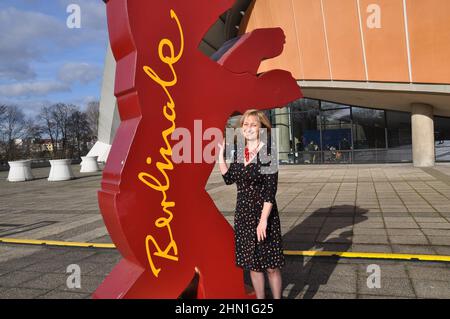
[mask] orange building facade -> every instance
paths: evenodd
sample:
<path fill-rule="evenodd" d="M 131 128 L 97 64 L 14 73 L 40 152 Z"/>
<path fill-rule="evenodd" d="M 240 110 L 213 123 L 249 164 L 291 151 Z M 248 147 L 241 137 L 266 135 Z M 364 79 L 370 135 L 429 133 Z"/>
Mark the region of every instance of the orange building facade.
<path fill-rule="evenodd" d="M 199 45 L 199 50 L 211 57 L 228 41 L 243 33 L 259 28 L 272 27 L 282 27 L 286 36 L 285 49 L 281 56 L 264 61 L 258 71 L 263 72 L 270 69 L 284 69 L 291 72 L 301 87 L 305 98 L 285 106 L 274 105 L 274 109 L 268 112 L 273 125 L 279 129 L 280 163 L 297 164 L 340 163 L 376 163 L 413 162 L 415 166 L 432 166 L 437 162 L 450 162 L 450 0 L 237 0 L 232 9 L 222 14 L 205 36 Z M 108 50 L 100 110 L 103 133 L 99 131 L 99 137 L 106 154 L 119 122 L 115 99 L 112 93 L 115 65 L 112 55 Z"/>
<path fill-rule="evenodd" d="M 281 56 L 264 62 L 259 71 L 281 68 L 291 71 L 308 99 L 272 112 L 273 123 L 281 123 L 281 135 L 289 136 L 289 141 L 281 145 L 287 161 L 305 163 L 304 156 L 298 161 L 299 153 L 309 152 L 306 157 L 312 162 L 310 154 L 315 149 L 318 160 L 313 162 L 325 162 L 330 149 L 349 162 L 393 162 L 412 161 L 417 166 L 432 166 L 436 161 L 446 161 L 450 159 L 442 155 L 450 150 L 450 91 L 450 1 L 446 0 L 253 0 L 245 13 L 239 27 L 241 34 L 257 28 L 282 27 L 286 36 L 285 50 Z M 327 134 L 344 136 L 346 149 L 342 149 L 342 144 L 327 138 Z M 402 117 L 402 124 L 411 126 L 392 133 L 389 125 L 394 125 Z M 374 142 L 370 130 L 379 130 L 378 142 Z M 403 142 L 396 143 L 392 134 L 402 135 Z M 356 152 L 373 154 L 357 160 Z M 378 124 L 371 129 L 371 117 Z M 319 119 L 305 123 L 307 117 Z M 344 120 L 340 121 L 339 112 Z M 307 148 L 312 143 L 316 146 Z M 341 111 L 347 107 L 349 111 Z"/>

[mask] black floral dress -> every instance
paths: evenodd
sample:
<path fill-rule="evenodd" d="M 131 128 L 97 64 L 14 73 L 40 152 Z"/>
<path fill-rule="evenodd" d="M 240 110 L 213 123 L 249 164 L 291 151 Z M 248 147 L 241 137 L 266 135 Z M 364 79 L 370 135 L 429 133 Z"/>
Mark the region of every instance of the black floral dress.
<path fill-rule="evenodd" d="M 285 262 L 282 247 L 282 239 L 279 214 L 275 197 L 277 191 L 278 175 L 277 169 L 271 171 L 270 166 L 270 162 L 266 163 L 262 163 L 260 159 L 261 150 L 246 167 L 244 164 L 242 151 L 240 156 L 235 152 L 234 159 L 229 168 L 226 174 L 222 175 L 226 184 L 229 185 L 235 183 L 237 184 L 237 198 L 236 209 L 234 218 L 235 240 L 235 249 L 236 265 L 244 269 L 261 272 L 269 268 L 280 268 L 284 266 Z M 269 202 L 273 204 L 272 209 L 268 218 L 266 233 L 266 238 L 258 243 L 256 230 L 262 213 L 264 202 Z"/>

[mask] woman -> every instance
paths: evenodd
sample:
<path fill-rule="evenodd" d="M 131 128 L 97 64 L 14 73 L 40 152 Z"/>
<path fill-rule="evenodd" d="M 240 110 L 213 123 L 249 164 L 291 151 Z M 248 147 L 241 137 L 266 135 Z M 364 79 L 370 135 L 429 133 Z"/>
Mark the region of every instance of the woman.
<path fill-rule="evenodd" d="M 241 116 L 240 125 L 245 141 L 245 151 L 239 151 L 235 152 L 233 161 L 228 169 L 224 157 L 224 144 L 219 144 L 219 168 L 227 185 L 237 183 L 237 202 L 234 222 L 235 226 L 235 240 L 236 262 L 237 266 L 250 271 L 250 275 L 257 299 L 265 299 L 265 284 L 264 271 L 268 274 L 269 283 L 274 299 L 280 299 L 282 283 L 280 268 L 284 266 L 285 261 L 283 255 L 280 222 L 275 198 L 278 180 L 278 172 L 269 173 L 261 168 L 271 163 L 261 163 L 260 152 L 265 145 L 261 140 L 260 128 L 265 128 L 270 135 L 271 126 L 269 121 L 262 111 L 255 110 L 248 110 Z"/>

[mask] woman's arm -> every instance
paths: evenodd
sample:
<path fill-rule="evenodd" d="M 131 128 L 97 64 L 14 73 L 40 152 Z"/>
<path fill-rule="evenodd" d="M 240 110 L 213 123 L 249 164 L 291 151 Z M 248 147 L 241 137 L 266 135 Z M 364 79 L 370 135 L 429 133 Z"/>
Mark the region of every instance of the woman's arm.
<path fill-rule="evenodd" d="M 222 175 L 224 175 L 227 173 L 228 169 L 224 156 L 224 152 L 225 148 L 224 145 L 225 143 L 223 142 L 218 144 L 219 150 L 219 156 L 218 160 L 219 164 L 219 168 L 221 172 Z"/>
<path fill-rule="evenodd" d="M 271 212 L 273 205 L 275 202 L 275 198 L 277 190 L 278 180 L 278 172 L 270 174 L 264 174 L 264 185 L 265 191 L 263 195 L 264 204 L 263 207 L 259 223 L 257 227 L 257 237 L 258 241 L 263 241 L 266 237 L 266 231 L 268 218 Z"/>
<path fill-rule="evenodd" d="M 272 203 L 268 202 L 264 202 L 263 211 L 262 209 L 261 219 L 263 219 L 267 220 L 271 212 L 273 205 Z"/>
<path fill-rule="evenodd" d="M 230 185 L 236 182 L 237 178 L 236 167 L 236 163 L 234 162 L 231 163 L 229 169 L 228 167 L 225 160 L 224 155 L 224 143 L 220 143 L 218 144 L 219 148 L 219 158 L 218 160 L 219 164 L 219 168 L 221 172 L 223 178 L 226 185 Z"/>

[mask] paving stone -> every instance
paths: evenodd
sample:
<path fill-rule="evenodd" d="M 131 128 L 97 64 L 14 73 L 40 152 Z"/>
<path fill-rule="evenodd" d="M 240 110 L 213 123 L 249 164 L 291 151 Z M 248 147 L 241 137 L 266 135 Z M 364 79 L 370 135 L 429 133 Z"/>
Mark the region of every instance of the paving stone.
<path fill-rule="evenodd" d="M 376 228 L 380 229 L 384 229 L 385 227 L 384 223 L 380 222 L 370 222 L 364 223 L 366 222 L 362 222 L 360 223 L 354 225 L 355 230 L 357 228 L 369 228 L 376 229 Z"/>
<path fill-rule="evenodd" d="M 425 235 L 438 236 L 443 236 L 450 237 L 450 232 L 449 230 L 435 229 L 430 229 L 422 228 L 421 230 Z"/>
<path fill-rule="evenodd" d="M 14 259 L 3 262 L 0 263 L 0 269 L 4 271 L 8 270 L 12 271 L 19 270 L 23 269 L 38 262 L 37 260 L 30 258 L 14 258 Z"/>
<path fill-rule="evenodd" d="M 404 222 L 406 223 L 400 222 L 386 222 L 386 228 L 395 228 L 406 229 L 404 228 L 411 229 L 416 229 L 420 228 L 418 224 L 409 222 Z"/>
<path fill-rule="evenodd" d="M 116 264 L 114 263 L 105 263 L 100 266 L 89 272 L 87 272 L 88 275 L 93 276 L 103 276 L 105 277 L 112 271 Z"/>
<path fill-rule="evenodd" d="M 93 293 L 104 280 L 106 278 L 103 276 L 97 276 L 85 275 L 81 277 L 81 287 L 80 289 L 76 288 L 68 288 L 66 284 L 66 283 L 56 288 L 57 291 L 69 292 L 86 293 Z"/>
<path fill-rule="evenodd" d="M 349 251 L 388 253 L 431 254 L 450 255 L 450 187 L 411 165 L 317 166 L 280 167 L 279 189 L 277 197 L 283 229 L 286 233 L 283 242 L 285 249 L 298 250 Z M 410 281 L 418 292 L 427 289 L 426 282 L 439 282 L 427 295 L 441 297 L 448 295 L 444 283 L 448 284 L 446 264 L 436 263 L 373 259 L 347 259 L 332 257 L 319 257 L 286 256 L 287 263 L 282 272 L 284 286 L 290 298 L 416 298 Z M 0 245 L 0 299 L 3 295 L 33 298 L 88 298 L 122 257 L 115 250 L 39 247 L 24 248 L 20 245 Z M 56 220 L 56 225 L 23 234 L 54 233 L 49 238 L 64 238 L 69 235 L 85 237 L 88 232 L 103 226 L 99 215 L 96 191 L 100 184 L 101 172 L 95 176 L 58 184 L 49 184 L 43 179 L 20 185 L 13 185 L 0 180 L 0 196 L 8 196 L 9 202 L 0 208 L 0 215 L 3 223 L 31 223 L 43 220 Z M 230 224 L 233 224 L 236 188 L 224 186 L 221 178 L 214 169 L 206 188 Z M 379 264 L 382 272 L 382 290 L 365 290 L 360 287 L 367 276 L 365 271 L 370 264 Z M 67 289 L 65 282 L 68 274 L 64 272 L 71 263 L 79 264 L 82 270 L 82 290 Z M 15 200 L 22 193 L 25 186 L 28 193 L 38 192 L 41 200 Z M 89 221 L 84 224 L 79 224 L 76 228 L 64 227 L 70 221 Z M 99 234 L 94 241 L 111 242 L 109 235 Z M 2 278 L 8 279 L 11 286 L 1 287 Z M 58 202 L 51 194 L 58 188 Z M 44 178 L 49 171 L 36 171 Z M 64 232 L 54 231 L 63 228 Z M 247 283 L 251 284 L 247 275 Z"/>
<path fill-rule="evenodd" d="M 418 236 L 401 236 L 389 235 L 389 241 L 393 244 L 408 244 L 425 245 L 429 244 L 428 240 L 427 239 L 424 235 Z"/>
<path fill-rule="evenodd" d="M 406 271 L 406 266 L 401 264 L 399 265 L 392 265 L 379 263 L 375 260 L 374 259 L 373 264 L 378 265 L 380 268 L 380 273 L 382 278 L 408 278 L 408 274 Z M 357 270 L 360 278 L 366 278 L 373 272 L 368 272 L 368 265 L 359 265 Z"/>
<path fill-rule="evenodd" d="M 368 288 L 367 281 L 367 277 L 360 277 L 358 280 L 358 294 L 369 295 L 377 295 L 401 297 L 415 297 L 414 291 L 410 282 L 409 278 L 399 278 L 385 277 L 381 276 L 381 288 Z"/>
<path fill-rule="evenodd" d="M 331 277 L 323 276 L 310 276 L 307 280 L 308 288 L 314 290 L 324 292 L 330 292 L 347 293 L 356 294 L 356 276 L 335 276 Z"/>
<path fill-rule="evenodd" d="M 69 265 L 73 263 L 72 261 L 66 261 L 60 260 L 58 261 L 44 261 L 35 263 L 22 269 L 22 271 L 40 273 L 45 273 L 49 272 L 58 271 L 63 268 L 65 268 Z"/>
<path fill-rule="evenodd" d="M 421 298 L 433 298 L 433 299 L 437 298 L 450 299 L 450 286 L 448 282 L 442 281 L 422 280 L 412 279 L 413 285 L 418 297 Z"/>
<path fill-rule="evenodd" d="M 70 292 L 56 291 L 51 291 L 46 294 L 38 296 L 37 299 L 87 299 L 91 298 L 91 294 L 81 293 Z"/>
<path fill-rule="evenodd" d="M 308 242 L 314 242 L 318 236 L 318 234 L 316 233 L 308 234 L 302 233 L 298 233 L 294 231 L 286 233 L 283 237 L 283 241 L 289 241 Z"/>
<path fill-rule="evenodd" d="M 448 221 L 444 218 L 440 217 L 415 217 L 416 222 L 421 223 L 445 223 Z"/>
<path fill-rule="evenodd" d="M 388 244 L 388 238 L 387 236 L 379 235 L 354 235 L 353 238 L 353 243 L 356 244 Z"/>
<path fill-rule="evenodd" d="M 388 223 L 415 223 L 414 219 L 411 217 L 384 217 L 385 222 Z"/>
<path fill-rule="evenodd" d="M 403 297 L 394 296 L 376 295 L 372 295 L 366 294 L 368 295 L 362 294 L 360 294 L 356 297 L 359 299 L 416 299 L 411 297 L 407 297 L 401 296 Z"/>
<path fill-rule="evenodd" d="M 354 277 L 355 281 L 357 275 L 358 267 L 354 265 L 345 265 L 328 263 L 317 263 L 312 266 L 309 276 L 316 277 L 325 278 L 328 280 L 331 276 L 336 277 L 340 277 L 345 276 Z"/>
<path fill-rule="evenodd" d="M 393 253 L 404 254 L 431 254 L 431 255 L 435 254 L 435 251 L 433 246 L 429 245 L 400 245 L 392 244 L 391 247 L 392 247 L 392 251 Z"/>
<path fill-rule="evenodd" d="M 434 245 L 433 248 L 436 252 L 437 254 L 441 255 L 445 255 L 450 256 L 450 246 L 438 246 Z"/>
<path fill-rule="evenodd" d="M 118 252 L 110 253 L 109 251 L 108 253 L 102 252 L 98 252 L 98 253 L 91 256 L 85 259 L 82 260 L 89 263 L 101 263 L 99 264 L 108 263 L 118 263 L 122 257 L 120 255 Z"/>
<path fill-rule="evenodd" d="M 351 249 L 351 242 L 345 243 L 346 244 L 338 243 L 327 242 L 323 243 L 317 244 L 316 243 L 315 250 L 329 251 L 340 252 L 350 251 Z"/>
<path fill-rule="evenodd" d="M 301 234 L 317 234 L 320 232 L 320 228 L 318 227 L 303 227 L 303 224 L 302 227 L 295 227 L 292 231 L 300 235 Z"/>
<path fill-rule="evenodd" d="M 446 246 L 450 246 L 450 237 L 444 236 L 427 236 L 432 245 L 439 245 Z"/>
<path fill-rule="evenodd" d="M 450 223 L 446 222 L 447 223 L 420 223 L 419 221 L 419 224 L 421 228 L 434 229 L 445 229 L 449 231 L 450 233 Z"/>
<path fill-rule="evenodd" d="M 391 246 L 387 245 L 373 244 L 353 244 L 351 248 L 352 253 L 353 252 L 357 252 L 376 253 L 392 253 L 392 249 Z"/>
<path fill-rule="evenodd" d="M 298 294 L 295 298 L 296 299 L 303 299 L 306 297 L 304 296 L 314 299 L 356 299 L 356 294 L 351 293 L 333 292 L 328 292 L 320 290 L 319 291 L 313 294 L 304 292 Z"/>
<path fill-rule="evenodd" d="M 370 229 L 372 228 L 356 228 L 356 226 L 353 230 L 353 233 L 356 235 L 382 235 L 386 236 L 387 234 L 386 230 L 382 228 Z"/>
<path fill-rule="evenodd" d="M 450 277 L 450 265 L 444 264 L 440 267 L 429 267 L 417 265 L 407 265 L 408 275 L 413 279 L 443 281 L 450 285 L 449 283 Z"/>
<path fill-rule="evenodd" d="M 0 289 L 0 299 L 33 299 L 45 294 L 48 293 L 48 290 L 35 289 L 21 288 L 9 288 L 11 289 L 3 290 Z"/>
<path fill-rule="evenodd" d="M 3 287 L 16 287 L 22 283 L 36 278 L 42 275 L 41 273 L 33 272 L 16 271 L 0 276 L 0 286 Z"/>
<path fill-rule="evenodd" d="M 45 274 L 37 278 L 30 280 L 29 280 L 18 285 L 18 286 L 27 288 L 42 289 L 49 290 L 54 289 L 63 284 L 65 284 L 68 277 L 68 275 L 58 274 Z"/>

